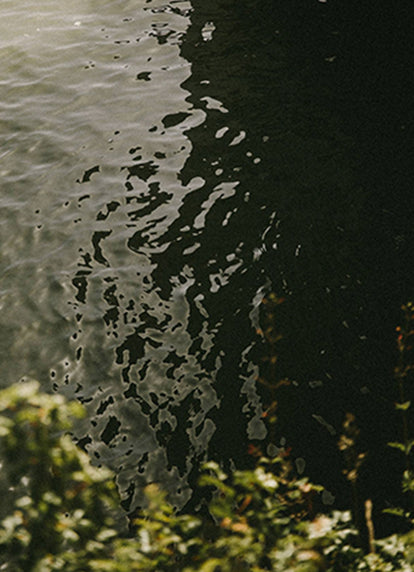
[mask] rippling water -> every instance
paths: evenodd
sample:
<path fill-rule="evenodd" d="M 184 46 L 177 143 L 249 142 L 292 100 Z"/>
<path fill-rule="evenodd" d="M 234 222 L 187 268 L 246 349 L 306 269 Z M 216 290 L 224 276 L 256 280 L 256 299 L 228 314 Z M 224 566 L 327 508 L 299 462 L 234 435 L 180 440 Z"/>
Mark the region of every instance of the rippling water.
<path fill-rule="evenodd" d="M 402 214 L 403 190 L 393 212 L 379 187 L 363 175 L 372 168 L 360 131 L 348 127 L 347 116 L 335 109 L 335 43 L 318 43 L 321 54 L 304 55 L 286 23 L 290 21 L 278 3 L 252 2 L 247 6 L 196 1 L 72 1 L 69 5 L 43 0 L 32 6 L 16 0 L 2 2 L 0 23 L 1 85 L 1 217 L 0 354 L 3 386 L 26 376 L 39 378 L 45 387 L 81 399 L 88 408 L 89 418 L 77 433 L 90 454 L 116 468 L 125 506 L 139 502 L 140 484 L 149 479 L 163 480 L 180 506 L 191 495 L 187 484 L 205 454 L 222 459 L 245 459 L 247 440 L 265 438 L 256 379 L 260 354 L 259 305 L 264 294 L 273 289 L 289 298 L 279 322 L 286 336 L 280 372 L 296 380 L 281 415 L 282 425 L 295 415 L 299 423 L 289 431 L 300 452 L 332 439 L 350 402 L 365 411 L 374 386 L 381 392 L 387 384 L 390 350 L 384 352 L 400 300 L 407 260 L 409 224 Z M 378 326 L 391 327 L 382 338 Z"/>

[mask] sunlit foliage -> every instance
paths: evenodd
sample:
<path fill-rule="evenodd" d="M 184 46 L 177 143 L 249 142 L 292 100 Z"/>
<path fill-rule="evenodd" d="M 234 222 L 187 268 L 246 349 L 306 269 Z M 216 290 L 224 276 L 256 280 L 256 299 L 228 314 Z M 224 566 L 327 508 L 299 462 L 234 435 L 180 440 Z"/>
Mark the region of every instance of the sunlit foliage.
<path fill-rule="evenodd" d="M 261 457 L 253 470 L 225 472 L 213 461 L 204 465 L 199 484 L 205 489 L 205 505 L 195 514 L 178 514 L 168 502 L 166 493 L 154 482 L 145 489 L 147 504 L 126 526 L 112 472 L 107 469 L 93 467 L 86 453 L 76 446 L 69 435 L 73 420 L 84 415 L 80 403 L 68 403 L 60 396 L 40 393 L 38 382 L 21 383 L 0 392 L 0 481 L 2 500 L 0 512 L 0 569 L 9 572 L 49 572 L 61 570 L 67 572 L 151 572 L 237 572 L 245 571 L 308 572 L 391 571 L 410 572 L 414 563 L 414 534 L 376 541 L 369 555 L 362 549 L 349 512 L 319 513 L 322 488 L 295 474 L 287 457 L 283 455 L 270 459 Z"/>

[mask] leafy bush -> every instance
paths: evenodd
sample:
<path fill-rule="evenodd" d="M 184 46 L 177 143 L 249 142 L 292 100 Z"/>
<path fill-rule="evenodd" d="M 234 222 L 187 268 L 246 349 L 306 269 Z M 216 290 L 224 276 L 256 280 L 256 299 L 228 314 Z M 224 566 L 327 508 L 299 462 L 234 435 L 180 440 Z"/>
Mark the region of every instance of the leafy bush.
<path fill-rule="evenodd" d="M 0 561 L 3 565 L 1 569 L 15 572 L 21 570 L 80 570 L 79 566 L 69 564 L 74 556 L 86 551 L 94 551 L 116 535 L 113 515 L 119 513 L 119 501 L 112 474 L 108 469 L 98 469 L 92 466 L 88 456 L 73 443 L 67 433 L 72 426 L 73 419 L 83 416 L 83 408 L 78 402 L 68 403 L 60 396 L 40 393 L 37 381 L 13 386 L 0 392 L 0 490 L 3 500 L 0 512 Z"/>
<path fill-rule="evenodd" d="M 305 479 L 296 479 L 291 476 L 288 463 L 283 459 L 260 459 L 256 469 L 249 471 L 235 471 L 230 475 L 225 474 L 216 463 L 207 463 L 200 483 L 211 488 L 213 495 L 208 505 L 211 519 L 185 515 L 176 516 L 165 499 L 165 494 L 152 484 L 147 489 L 150 505 L 136 522 L 138 539 L 137 548 L 148 560 L 142 559 L 137 570 L 199 572 L 259 572 L 269 570 L 276 572 L 347 572 L 356 571 L 367 572 L 412 571 L 405 558 L 403 542 L 395 536 L 376 543 L 377 554 L 366 554 L 359 546 L 358 531 L 352 526 L 350 513 L 342 512 L 311 517 L 313 498 L 320 490 Z M 107 570 L 118 570 L 116 566 Z"/>
<path fill-rule="evenodd" d="M 40 394 L 37 382 L 16 385 L 0 392 L 0 483 L 3 502 L 0 511 L 0 569 L 11 572 L 48 572 L 60 570 L 67 572 L 170 572 L 257 572 L 269 570 L 277 572 L 372 572 L 411 571 L 414 561 L 414 534 L 401 538 L 395 536 L 375 542 L 376 553 L 365 554 L 358 544 L 358 535 L 347 512 L 335 512 L 331 515 L 315 515 L 321 488 L 311 484 L 307 479 L 294 477 L 287 458 L 259 459 L 255 470 L 225 473 L 214 462 L 206 463 L 199 485 L 206 487 L 207 509 L 196 514 L 177 514 L 167 500 L 166 495 L 155 483 L 146 487 L 147 505 L 130 525 L 131 532 L 128 537 L 112 472 L 92 466 L 87 455 L 74 444 L 68 435 L 73 419 L 84 415 L 79 403 L 67 403 L 61 396 Z"/>

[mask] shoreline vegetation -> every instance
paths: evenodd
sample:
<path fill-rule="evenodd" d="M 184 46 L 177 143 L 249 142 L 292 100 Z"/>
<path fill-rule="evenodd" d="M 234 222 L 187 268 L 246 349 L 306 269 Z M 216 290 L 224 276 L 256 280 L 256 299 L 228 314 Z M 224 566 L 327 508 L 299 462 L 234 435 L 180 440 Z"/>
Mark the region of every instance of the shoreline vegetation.
<path fill-rule="evenodd" d="M 0 392 L 0 491 L 2 498 L 0 509 L 0 569 L 11 572 L 88 571 L 110 572 L 155 571 L 211 572 L 266 571 L 286 572 L 411 571 L 414 566 L 414 474 L 412 464 L 414 437 L 410 432 L 411 402 L 409 398 L 413 367 L 414 305 L 408 302 L 403 308 L 404 321 L 397 329 L 398 360 L 394 372 L 398 393 L 397 409 L 401 417 L 402 432 L 389 446 L 399 451 L 404 459 L 400 507 L 388 510 L 395 518 L 397 534 L 376 539 L 371 498 L 361 495 L 360 474 L 367 454 L 358 447 L 360 428 L 352 411 L 346 415 L 338 445 L 344 459 L 344 474 L 351 490 L 349 510 L 330 510 L 321 501 L 324 488 L 296 472 L 288 448 L 279 448 L 272 459 L 263 454 L 260 445 L 248 445 L 254 464 L 253 469 L 225 472 L 215 461 L 205 462 L 198 483 L 204 499 L 196 511 L 177 513 L 169 502 L 166 494 L 157 483 L 149 483 L 145 489 L 146 505 L 128 516 L 122 510 L 113 472 L 106 468 L 93 467 L 88 456 L 69 436 L 74 420 L 86 414 L 79 402 L 68 402 L 61 396 L 42 393 L 38 381 L 21 382 Z M 276 328 L 276 312 L 284 300 L 270 293 L 263 302 L 264 313 L 259 334 L 264 338 L 266 349 L 258 383 L 264 387 L 268 396 L 263 408 L 263 417 L 268 427 L 267 443 L 272 443 L 277 422 L 278 389 L 290 381 L 277 379 L 278 343 L 281 337 Z"/>

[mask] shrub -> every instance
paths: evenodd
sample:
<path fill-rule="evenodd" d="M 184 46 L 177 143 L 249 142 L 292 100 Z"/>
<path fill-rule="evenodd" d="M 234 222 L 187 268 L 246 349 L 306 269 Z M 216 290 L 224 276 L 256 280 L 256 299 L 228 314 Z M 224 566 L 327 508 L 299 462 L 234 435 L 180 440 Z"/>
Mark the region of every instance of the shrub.
<path fill-rule="evenodd" d="M 116 535 L 113 515 L 118 512 L 119 501 L 112 473 L 106 468 L 99 469 L 92 466 L 87 455 L 75 445 L 67 433 L 72 426 L 73 420 L 84 415 L 83 408 L 78 402 L 67 403 L 62 396 L 40 393 L 38 382 L 29 382 L 15 385 L 0 392 L 0 426 L 1 492 L 3 501 L 0 511 L 0 561 L 3 565 L 1 569 L 15 572 L 21 570 L 81 570 L 78 566 L 61 568 L 60 562 L 73 560 L 73 555 L 78 555 L 85 551 L 95 551 Z"/>
<path fill-rule="evenodd" d="M 207 510 L 196 514 L 177 514 L 167 500 L 166 494 L 154 482 L 146 487 L 147 505 L 130 524 L 131 533 L 128 537 L 112 472 L 92 466 L 87 455 L 74 444 L 68 435 L 74 419 L 83 415 L 83 407 L 77 403 L 68 403 L 60 396 L 40 393 L 38 383 L 30 382 L 16 385 L 0 392 L 0 439 L 2 503 L 0 517 L 0 569 L 11 572 L 48 572 L 62 570 L 66 572 L 234 572 L 271 570 L 277 572 L 374 572 L 411 572 L 414 559 L 414 539 L 411 533 L 402 538 L 394 536 L 375 543 L 376 553 L 364 554 L 358 543 L 358 534 L 352 524 L 349 512 L 335 512 L 330 515 L 315 515 L 316 502 L 321 489 L 305 479 L 294 476 L 287 458 L 259 459 L 254 470 L 224 473 L 216 463 L 206 463 L 199 483 L 206 488 Z"/>

